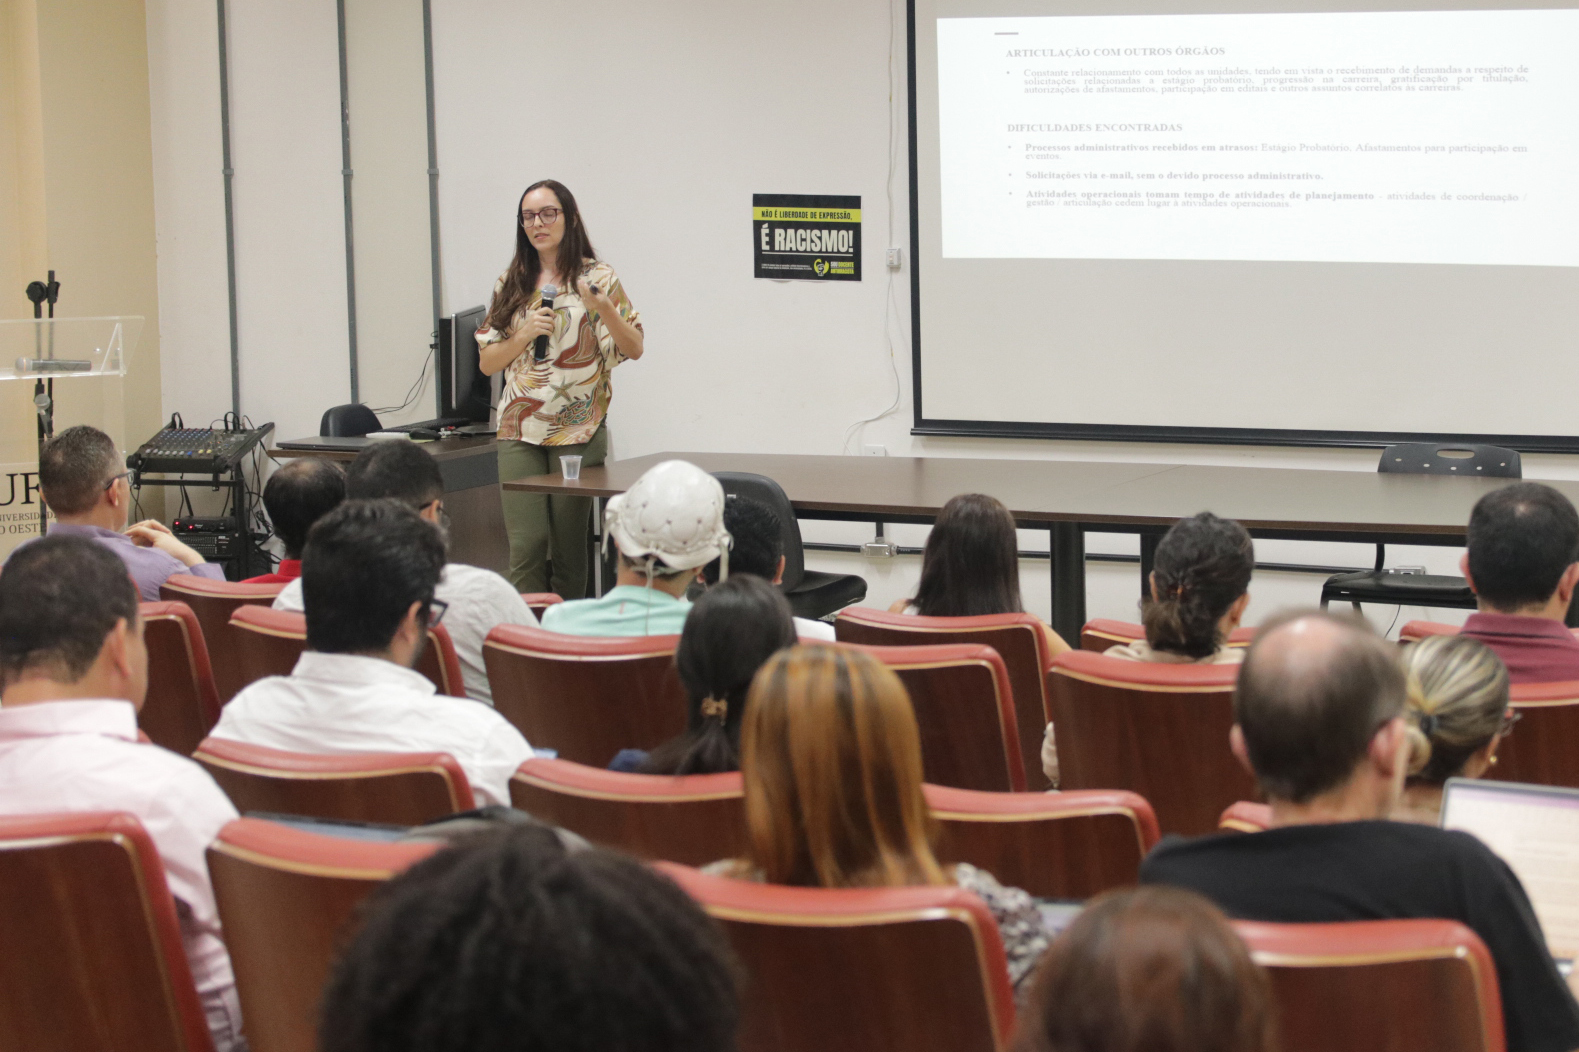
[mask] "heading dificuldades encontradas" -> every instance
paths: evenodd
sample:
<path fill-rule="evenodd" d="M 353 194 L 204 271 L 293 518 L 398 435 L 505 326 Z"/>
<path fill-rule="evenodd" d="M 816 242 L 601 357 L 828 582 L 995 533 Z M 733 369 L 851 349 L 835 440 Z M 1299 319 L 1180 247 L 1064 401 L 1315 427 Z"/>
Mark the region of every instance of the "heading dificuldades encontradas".
<path fill-rule="evenodd" d="M 1011 49 L 1006 52 L 1006 58 L 1056 58 L 1201 56 L 1210 57 L 1227 55 L 1224 47 L 1198 47 L 1184 46 L 1173 48 L 1137 47 L 1125 48 L 1059 48 L 1037 49 Z"/>

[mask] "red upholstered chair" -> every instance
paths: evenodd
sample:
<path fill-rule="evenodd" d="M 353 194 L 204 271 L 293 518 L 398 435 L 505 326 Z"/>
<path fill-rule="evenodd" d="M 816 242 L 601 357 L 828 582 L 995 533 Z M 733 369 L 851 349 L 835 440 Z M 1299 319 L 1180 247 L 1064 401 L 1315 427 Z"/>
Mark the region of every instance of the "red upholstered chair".
<path fill-rule="evenodd" d="M 1457 635 L 1460 631 L 1462 626 L 1427 621 L 1415 620 L 1404 624 L 1399 633 L 1399 643 L 1416 642 L 1426 637 L 1440 635 Z"/>
<path fill-rule="evenodd" d="M 956 789 L 929 784 L 924 787 L 931 813 L 939 823 L 938 860 L 945 862 L 968 862 L 995 875 L 1003 884 L 1020 887 L 1039 898 L 1084 899 L 1111 888 L 1136 883 L 1140 862 L 1159 838 L 1158 823 L 1148 802 L 1131 792 L 1094 790 L 1057 793 L 995 793 Z"/>
<path fill-rule="evenodd" d="M 1069 789 L 1122 788 L 1138 793 L 1153 805 L 1162 831 L 1193 835 L 1213 831 L 1224 808 L 1236 800 L 1254 798 L 1257 786 L 1229 750 L 1229 731 L 1233 724 L 1232 697 L 1238 665 L 1183 665 L 1129 661 L 1076 650 L 1056 657 L 1048 678 L 1051 719 L 1056 728 L 1062 788 Z"/>
<path fill-rule="evenodd" d="M 1509 735 L 1501 740 L 1496 753 L 1497 765 L 1489 776 L 1502 780 L 1579 788 L 1579 681 L 1536 684 L 1516 684 L 1511 687 L 1511 705 L 1522 718 Z"/>
<path fill-rule="evenodd" d="M 201 626 L 191 608 L 182 602 L 153 602 L 140 604 L 148 658 L 148 687 L 145 701 L 138 714 L 138 725 L 152 742 L 188 756 L 211 730 L 219 717 L 219 702 Z"/>
<path fill-rule="evenodd" d="M 472 791 L 460 765 L 446 752 L 404 753 L 311 754 L 291 752 L 210 737 L 200 745 L 193 757 L 209 771 L 239 811 L 303 815 L 331 819 L 413 825 L 475 807 Z"/>
<path fill-rule="evenodd" d="M 350 934 L 357 907 L 375 887 L 441 847 L 434 843 L 385 843 L 325 836 L 258 819 L 243 818 L 227 824 L 206 853 L 252 1052 L 316 1052 L 319 1002 L 333 963 Z"/>
<path fill-rule="evenodd" d="M 910 696 L 920 729 L 925 781 L 941 785 L 989 791 L 1024 791 L 1027 779 L 1022 763 L 1014 703 L 1007 668 L 993 648 L 972 643 L 905 646 L 862 646 L 898 675 Z"/>
<path fill-rule="evenodd" d="M 1006 1046 L 1015 1010 L 1002 943 L 990 913 L 975 895 L 954 887 L 828 889 L 779 886 L 725 879 L 669 863 L 656 863 L 722 924 L 748 976 L 742 1004 L 741 1052 L 998 1052 Z"/>
<path fill-rule="evenodd" d="M 1270 805 L 1248 801 L 1237 801 L 1223 811 L 1219 819 L 1218 828 L 1220 832 L 1230 832 L 1251 833 L 1263 831 L 1271 827 L 1271 809 Z"/>
<path fill-rule="evenodd" d="M 550 592 L 541 593 L 521 593 L 522 598 L 535 616 L 541 621 L 543 614 L 549 607 L 564 602 L 558 594 Z"/>
<path fill-rule="evenodd" d="M 264 607 L 241 607 L 232 615 L 231 626 L 238 639 L 237 658 L 243 666 L 242 674 L 246 684 L 273 675 L 289 676 L 306 645 L 306 619 L 301 612 L 276 610 Z M 433 682 L 438 693 L 458 697 L 466 697 L 459 661 L 451 637 L 442 623 L 428 628 L 428 640 L 414 669 Z"/>
<path fill-rule="evenodd" d="M 1091 619 L 1081 628 L 1080 649 L 1100 653 L 1115 645 L 1127 645 L 1145 638 L 1143 625 L 1110 619 Z M 1254 627 L 1240 627 L 1231 633 L 1227 645 L 1234 648 L 1248 647 L 1255 637 Z"/>
<path fill-rule="evenodd" d="M 1233 923 L 1256 961 L 1270 972 L 1282 1038 L 1282 1052 L 1352 1052 L 1356 1049 L 1384 1049 L 1390 1052 L 1504 1052 L 1505 1040 L 1501 1001 L 1493 962 L 1482 940 L 1466 926 L 1450 920 L 1412 919 L 1315 924 L 1270 924 L 1238 921 Z"/>
<path fill-rule="evenodd" d="M 251 584 L 212 580 L 184 574 L 169 577 L 160 587 L 160 600 L 184 602 L 191 608 L 200 623 L 212 665 L 219 702 L 222 706 L 249 681 L 241 678 L 241 671 L 233 656 L 236 644 L 235 632 L 230 626 L 231 616 L 238 607 L 250 605 L 269 607 L 283 588 L 283 584 Z"/>
<path fill-rule="evenodd" d="M 125 813 L 73 813 L 0 818 L 0 1049 L 64 1051 L 101 1049 L 123 1052 L 212 1052 L 213 1046 L 183 948 L 175 906 L 168 891 L 161 859 L 138 819 Z"/>
<path fill-rule="evenodd" d="M 1000 656 L 1008 672 L 1017 715 L 1017 735 L 1029 788 L 1046 788 L 1039 757 L 1046 717 L 1045 674 L 1052 658 L 1040 621 L 1031 614 L 1008 614 L 958 618 L 936 618 L 897 614 L 854 606 L 840 612 L 834 624 L 837 637 L 840 642 L 886 646 L 905 645 L 974 644 L 992 647 Z"/>
<path fill-rule="evenodd" d="M 621 748 L 651 749 L 681 732 L 686 726 L 686 697 L 672 663 L 679 636 L 591 637 L 568 635 L 524 626 L 502 625 L 491 630 L 484 643 L 484 658 L 496 708 L 536 747 L 556 749 L 560 758 L 597 767 L 605 767 Z"/>
<path fill-rule="evenodd" d="M 642 857 L 699 865 L 744 854 L 745 828 L 741 776 L 738 772 L 674 777 L 609 771 L 558 759 L 531 759 L 522 764 L 510 782 L 512 804 L 544 821 L 567 828 L 596 843 L 618 848 Z"/>

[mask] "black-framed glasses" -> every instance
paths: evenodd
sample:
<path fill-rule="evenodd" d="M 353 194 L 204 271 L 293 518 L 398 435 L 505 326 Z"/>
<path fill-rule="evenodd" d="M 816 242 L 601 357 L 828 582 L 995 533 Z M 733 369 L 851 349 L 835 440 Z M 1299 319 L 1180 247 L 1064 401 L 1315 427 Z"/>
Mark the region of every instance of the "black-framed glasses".
<path fill-rule="evenodd" d="M 113 486 L 115 482 L 123 478 L 127 478 L 133 473 L 129 471 L 124 471 L 112 476 L 105 481 L 102 486 L 102 490 L 107 491 Z"/>
<path fill-rule="evenodd" d="M 450 605 L 448 602 L 435 598 L 428 603 L 427 624 L 429 628 L 437 627 L 442 621 Z"/>
<path fill-rule="evenodd" d="M 521 222 L 526 226 L 533 226 L 540 218 L 543 226 L 550 226 L 554 224 L 563 212 L 560 208 L 548 207 L 536 211 L 526 210 L 520 213 Z"/>

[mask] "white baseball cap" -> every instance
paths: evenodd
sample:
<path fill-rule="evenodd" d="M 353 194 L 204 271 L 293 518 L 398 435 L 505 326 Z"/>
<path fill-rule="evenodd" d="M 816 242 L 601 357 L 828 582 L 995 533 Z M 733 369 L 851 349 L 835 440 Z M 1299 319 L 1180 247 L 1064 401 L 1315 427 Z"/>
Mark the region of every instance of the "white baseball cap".
<path fill-rule="evenodd" d="M 689 462 L 673 460 L 658 464 L 643 475 L 626 493 L 609 498 L 605 512 L 606 537 L 611 537 L 622 555 L 634 562 L 652 557 L 672 570 L 682 571 L 703 566 L 722 555 L 722 576 L 727 575 L 727 552 L 733 541 L 723 525 L 724 491 L 716 478 Z"/>

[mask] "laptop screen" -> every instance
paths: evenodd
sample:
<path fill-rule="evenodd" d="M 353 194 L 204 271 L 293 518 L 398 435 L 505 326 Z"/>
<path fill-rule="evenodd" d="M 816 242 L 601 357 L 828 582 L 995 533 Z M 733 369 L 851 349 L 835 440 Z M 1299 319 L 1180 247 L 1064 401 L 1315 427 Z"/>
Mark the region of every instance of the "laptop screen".
<path fill-rule="evenodd" d="M 1450 778 L 1444 792 L 1441 827 L 1466 831 L 1478 837 L 1510 865 L 1528 893 L 1554 958 L 1567 962 L 1579 957 L 1579 790 L 1514 783 Z"/>

